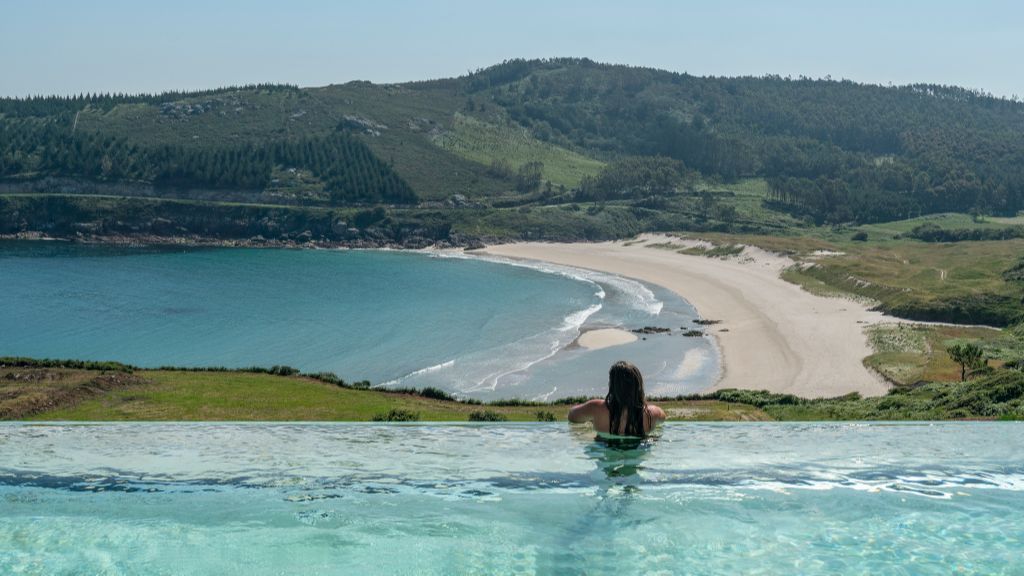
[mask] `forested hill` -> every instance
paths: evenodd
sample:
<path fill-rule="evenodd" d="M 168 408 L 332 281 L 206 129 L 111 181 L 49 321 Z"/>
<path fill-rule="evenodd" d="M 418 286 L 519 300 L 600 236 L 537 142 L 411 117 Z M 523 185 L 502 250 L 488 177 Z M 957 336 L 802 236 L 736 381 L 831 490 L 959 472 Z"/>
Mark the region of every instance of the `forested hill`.
<path fill-rule="evenodd" d="M 215 198 L 265 203 L 345 207 L 377 204 L 435 206 L 444 201 L 486 207 L 537 204 L 632 201 L 654 210 L 695 182 L 731 182 L 754 177 L 767 180 L 766 206 L 820 223 L 871 222 L 941 211 L 1012 213 L 1024 208 L 1024 104 L 961 88 L 930 85 L 886 87 L 831 80 L 790 79 L 774 76 L 734 78 L 699 77 L 650 69 L 599 64 L 585 59 L 512 60 L 459 78 L 391 85 L 358 82 L 317 88 L 265 85 L 154 95 L 93 95 L 0 100 L 0 185 L 16 190 L 45 191 L 48 182 L 83 182 L 96 191 L 116 184 L 121 195 L 142 188 L 146 195 Z"/>
<path fill-rule="evenodd" d="M 961 88 L 931 85 L 885 87 L 830 80 L 791 79 L 778 77 L 703 78 L 648 69 L 606 66 L 585 60 L 546 62 L 510 62 L 481 71 L 467 79 L 468 91 L 502 106 L 513 120 L 530 128 L 538 136 L 565 145 L 615 154 L 662 155 L 681 160 L 686 166 L 728 180 L 755 175 L 769 178 L 774 200 L 827 221 L 864 221 L 895 218 L 925 212 L 975 209 L 994 212 L 1012 212 L 1024 207 L 1024 104 Z"/>

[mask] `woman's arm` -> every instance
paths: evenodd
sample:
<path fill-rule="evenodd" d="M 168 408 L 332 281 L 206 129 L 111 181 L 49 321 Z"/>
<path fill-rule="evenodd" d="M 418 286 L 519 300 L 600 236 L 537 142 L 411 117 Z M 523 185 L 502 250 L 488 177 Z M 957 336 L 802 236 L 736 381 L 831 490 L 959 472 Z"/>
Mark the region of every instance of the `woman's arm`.
<path fill-rule="evenodd" d="M 572 407 L 568 414 L 568 420 L 572 423 L 583 423 L 593 421 L 595 407 L 599 405 L 603 405 L 604 400 L 600 399 L 593 399 L 589 401 Z"/>
<path fill-rule="evenodd" d="M 652 424 L 663 422 L 667 419 L 667 416 L 663 409 L 657 406 L 652 404 L 647 404 L 648 412 L 652 419 Z"/>

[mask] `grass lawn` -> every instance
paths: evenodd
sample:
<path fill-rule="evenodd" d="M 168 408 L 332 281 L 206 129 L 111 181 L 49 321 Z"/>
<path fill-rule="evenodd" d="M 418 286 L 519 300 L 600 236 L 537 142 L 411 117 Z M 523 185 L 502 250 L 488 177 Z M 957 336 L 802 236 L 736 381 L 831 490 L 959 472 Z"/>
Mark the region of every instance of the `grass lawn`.
<path fill-rule="evenodd" d="M 146 382 L 110 391 L 67 407 L 43 411 L 31 417 L 35 420 L 138 420 L 161 421 L 196 420 L 229 421 L 368 421 L 391 410 L 405 410 L 418 414 L 420 421 L 467 421 L 472 412 L 489 411 L 499 413 L 511 421 L 538 421 L 538 412 L 548 412 L 559 422 L 565 419 L 569 405 L 521 406 L 472 405 L 405 394 L 343 388 L 307 378 L 240 372 L 138 371 Z M 765 420 L 768 416 L 754 407 L 711 400 L 673 401 L 661 403 L 673 420 Z"/>
<path fill-rule="evenodd" d="M 564 421 L 569 404 L 522 406 L 476 405 L 409 394 L 347 388 L 300 376 L 282 376 L 250 372 L 136 371 L 62 368 L 52 364 L 48 367 L 0 367 L 0 420 L 65 421 L 367 421 L 396 410 L 415 416 L 411 420 L 445 422 L 470 421 L 474 412 L 488 412 L 491 419 L 525 422 L 536 421 Z M 685 400 L 656 401 L 673 421 L 846 420 L 869 419 L 1024 418 L 1024 373 L 993 367 L 991 374 L 964 382 L 939 382 L 895 388 L 888 396 L 860 399 L 853 395 L 833 399 L 807 400 L 788 395 L 751 391 L 724 390 Z M 879 334 L 880 354 L 907 353 L 922 374 L 945 378 L 956 368 L 934 351 L 951 337 L 969 337 L 973 333 L 954 332 Z"/>
<path fill-rule="evenodd" d="M 0 420 L 9 419 L 18 419 L 62 405 L 72 403 L 81 398 L 90 396 L 98 387 L 92 384 L 98 373 L 91 371 L 68 369 L 8 369 L 0 368 Z"/>

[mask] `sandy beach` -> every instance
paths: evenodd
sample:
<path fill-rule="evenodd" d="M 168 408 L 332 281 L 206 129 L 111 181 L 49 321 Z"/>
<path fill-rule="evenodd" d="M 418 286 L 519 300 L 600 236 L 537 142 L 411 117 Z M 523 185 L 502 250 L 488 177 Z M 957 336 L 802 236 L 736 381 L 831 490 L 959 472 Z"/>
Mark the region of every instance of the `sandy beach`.
<path fill-rule="evenodd" d="M 702 318 L 721 321 L 705 328 L 717 339 L 722 356 L 723 374 L 712 389 L 734 388 L 764 390 L 807 397 L 831 397 L 857 392 L 865 396 L 883 395 L 889 387 L 881 378 L 863 366 L 862 359 L 872 353 L 863 328 L 869 324 L 898 320 L 867 309 L 865 305 L 845 299 L 819 297 L 781 279 L 780 272 L 793 263 L 790 259 L 747 246 L 740 256 L 723 259 L 681 254 L 671 249 L 649 247 L 653 244 L 672 242 L 684 248 L 693 242 L 656 235 L 643 235 L 638 241 L 583 244 L 520 243 L 490 246 L 484 252 L 497 256 L 544 261 L 621 275 L 656 284 L 676 292 L 695 306 Z"/>
<path fill-rule="evenodd" d="M 635 334 L 621 329 L 609 328 L 601 328 L 603 329 L 590 330 L 585 332 L 576 340 L 576 344 L 583 348 L 594 350 L 606 348 L 629 343 L 636 341 L 638 338 Z"/>

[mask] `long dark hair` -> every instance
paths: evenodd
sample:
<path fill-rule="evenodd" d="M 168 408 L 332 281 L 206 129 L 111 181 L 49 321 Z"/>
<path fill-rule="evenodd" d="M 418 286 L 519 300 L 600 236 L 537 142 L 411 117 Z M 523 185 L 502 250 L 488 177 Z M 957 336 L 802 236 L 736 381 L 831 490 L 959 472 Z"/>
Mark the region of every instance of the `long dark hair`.
<path fill-rule="evenodd" d="M 636 366 L 627 362 L 621 361 L 614 363 L 609 372 L 609 384 L 608 393 L 605 399 L 605 403 L 610 415 L 610 433 L 619 434 L 622 411 L 626 410 L 626 422 L 622 434 L 627 436 L 646 437 L 645 420 L 648 414 L 646 402 L 642 375 Z"/>

